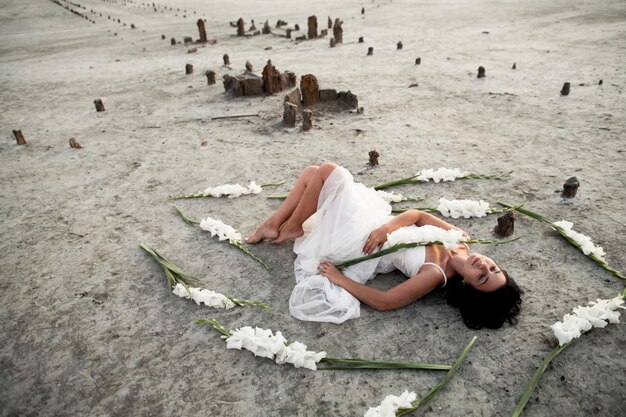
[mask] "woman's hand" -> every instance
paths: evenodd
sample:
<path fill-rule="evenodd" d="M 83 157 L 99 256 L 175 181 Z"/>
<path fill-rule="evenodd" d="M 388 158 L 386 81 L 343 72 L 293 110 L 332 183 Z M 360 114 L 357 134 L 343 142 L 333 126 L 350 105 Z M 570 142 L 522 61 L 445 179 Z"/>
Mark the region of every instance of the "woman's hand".
<path fill-rule="evenodd" d="M 329 279 L 333 284 L 340 285 L 341 278 L 344 278 L 343 274 L 337 269 L 333 263 L 326 261 L 319 264 L 318 269 L 319 274 Z"/>
<path fill-rule="evenodd" d="M 376 248 L 381 249 L 384 244 L 387 240 L 387 230 L 385 226 L 381 226 L 370 233 L 367 239 L 363 248 L 363 254 L 370 255 Z"/>

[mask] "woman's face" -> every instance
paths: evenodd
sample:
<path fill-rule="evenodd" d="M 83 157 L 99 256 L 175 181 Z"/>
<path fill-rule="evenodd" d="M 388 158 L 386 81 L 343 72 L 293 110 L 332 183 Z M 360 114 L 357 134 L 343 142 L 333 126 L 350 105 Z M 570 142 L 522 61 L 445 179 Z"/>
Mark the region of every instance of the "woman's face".
<path fill-rule="evenodd" d="M 504 274 L 492 259 L 480 254 L 474 253 L 469 255 L 460 272 L 464 279 L 463 280 L 466 285 L 470 285 L 479 291 L 492 292 L 502 287 L 506 282 L 506 278 Z"/>

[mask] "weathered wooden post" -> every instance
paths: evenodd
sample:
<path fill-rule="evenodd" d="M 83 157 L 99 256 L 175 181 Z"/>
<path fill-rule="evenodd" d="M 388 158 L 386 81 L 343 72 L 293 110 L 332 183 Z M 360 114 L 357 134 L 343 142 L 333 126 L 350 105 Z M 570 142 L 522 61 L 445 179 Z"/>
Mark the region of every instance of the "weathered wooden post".
<path fill-rule="evenodd" d="M 105 110 L 105 108 L 101 99 L 95 99 L 94 102 L 96 109 L 97 112 L 104 112 Z"/>
<path fill-rule="evenodd" d="M 21 130 L 19 129 L 17 130 L 13 130 L 12 132 L 15 138 L 18 145 L 25 145 L 28 143 L 27 142 L 23 135 Z"/>
<path fill-rule="evenodd" d="M 416 57 L 415 64 L 416 65 L 420 65 L 421 63 L 421 59 L 419 56 L 417 59 Z"/>
<path fill-rule="evenodd" d="M 371 166 L 375 166 L 379 165 L 378 159 L 380 155 L 376 150 L 373 150 L 368 153 L 369 158 L 369 162 L 367 163 Z"/>
<path fill-rule="evenodd" d="M 207 78 L 207 85 L 211 85 L 216 84 L 216 74 L 215 72 L 211 70 L 207 70 L 205 73 L 205 75 Z"/>
<path fill-rule="evenodd" d="M 328 24 L 328 29 L 331 29 L 333 26 L 333 22 L 330 16 L 328 16 L 328 21 L 327 26 Z"/>
<path fill-rule="evenodd" d="M 224 54 L 223 57 L 224 65 L 226 66 L 230 65 L 229 55 L 228 54 Z"/>
<path fill-rule="evenodd" d="M 368 47 L 368 51 L 367 54 L 368 56 L 372 56 L 373 54 L 374 48 L 372 47 Z"/>
<path fill-rule="evenodd" d="M 336 46 L 336 43 L 334 38 L 330 38 L 330 47 L 333 48 Z"/>
<path fill-rule="evenodd" d="M 483 66 L 479 66 L 478 71 L 478 72 L 477 78 L 484 78 L 486 76 L 485 72 L 485 68 Z"/>
<path fill-rule="evenodd" d="M 186 75 L 194 74 L 193 73 L 193 65 L 188 63 L 185 67 L 185 71 Z"/>
<path fill-rule="evenodd" d="M 198 19 L 197 24 L 199 32 L 199 42 L 204 43 L 206 43 L 208 39 L 207 38 L 204 22 L 202 19 Z"/>
<path fill-rule="evenodd" d="M 171 40 L 171 44 L 172 46 L 176 45 L 176 41 L 174 37 L 172 37 Z"/>
<path fill-rule="evenodd" d="M 512 68 L 514 71 L 516 68 L 516 63 L 513 63 Z"/>
<path fill-rule="evenodd" d="M 509 210 L 503 215 L 497 218 L 497 224 L 494 228 L 493 233 L 497 238 L 503 238 L 511 236 L 514 232 L 514 222 L 516 218 L 515 211 L 513 210 Z"/>
<path fill-rule="evenodd" d="M 342 24 L 343 22 L 338 18 L 336 18 L 333 27 L 333 33 L 336 43 L 342 43 L 343 41 L 343 33 Z"/>
<path fill-rule="evenodd" d="M 364 39 L 363 36 L 362 36 L 358 38 L 358 43 L 364 43 Z"/>
<path fill-rule="evenodd" d="M 251 61 L 246 61 L 245 65 L 246 71 L 251 72 L 253 72 L 253 65 L 249 62 Z"/>
<path fill-rule="evenodd" d="M 302 129 L 303 131 L 307 131 L 311 129 L 312 127 L 312 112 L 310 109 L 306 109 L 302 111 L 303 120 Z"/>
<path fill-rule="evenodd" d="M 569 95 L 570 91 L 570 82 L 565 82 L 560 92 L 561 95 L 565 96 Z"/>
<path fill-rule="evenodd" d="M 573 198 L 576 196 L 578 188 L 580 184 L 576 177 L 571 177 L 565 182 L 563 186 L 563 190 L 561 196 L 564 198 Z"/>
<path fill-rule="evenodd" d="M 269 34 L 271 33 L 271 29 L 267 20 L 266 20 L 262 29 L 262 33 L 265 34 Z"/>
<path fill-rule="evenodd" d="M 237 36 L 245 36 L 245 31 L 244 22 L 243 18 L 239 18 L 237 22 Z"/>
<path fill-rule="evenodd" d="M 315 15 L 308 17 L 308 38 L 311 39 L 317 38 L 318 34 L 317 29 L 317 18 Z"/>
<path fill-rule="evenodd" d="M 287 126 L 294 127 L 296 123 L 296 118 L 298 106 L 285 100 L 284 104 L 283 123 Z"/>
<path fill-rule="evenodd" d="M 72 148 L 77 149 L 81 149 L 82 147 L 78 141 L 74 138 L 70 138 L 69 141 L 69 146 Z"/>
<path fill-rule="evenodd" d="M 319 100 L 319 88 L 318 83 L 316 77 L 312 74 L 306 74 L 301 77 L 300 88 L 302 95 L 302 104 L 305 106 L 311 106 L 317 104 Z"/>
<path fill-rule="evenodd" d="M 401 41 L 400 40 L 397 44 L 397 50 L 401 50 L 403 47 L 403 45 Z"/>

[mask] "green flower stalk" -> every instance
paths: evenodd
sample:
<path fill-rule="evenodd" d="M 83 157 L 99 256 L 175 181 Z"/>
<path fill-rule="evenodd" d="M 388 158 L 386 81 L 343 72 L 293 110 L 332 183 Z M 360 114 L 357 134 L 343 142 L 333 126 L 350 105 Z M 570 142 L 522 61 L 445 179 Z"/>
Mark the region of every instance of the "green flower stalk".
<path fill-rule="evenodd" d="M 198 226 L 210 232 L 212 236 L 218 235 L 220 240 L 228 240 L 229 243 L 249 256 L 264 267 L 266 270 L 270 270 L 271 268 L 261 257 L 246 247 L 241 240 L 240 235 L 229 226 L 210 218 L 205 219 L 205 221 L 210 221 L 211 224 L 209 228 L 203 227 L 202 222 L 188 218 L 175 204 L 174 207 L 182 219 L 184 221 L 188 224 L 194 226 Z M 225 233 L 221 230 L 216 229 L 226 229 Z"/>
<path fill-rule="evenodd" d="M 395 416 L 403 416 L 412 412 L 418 408 L 427 405 L 433 399 L 452 377 L 460 367 L 472 346 L 477 339 L 475 335 L 467 345 L 451 368 L 438 384 L 425 396 L 421 399 L 415 402 L 411 408 L 398 410 Z"/>
<path fill-rule="evenodd" d="M 404 249 L 413 248 L 419 246 L 443 245 L 444 243 L 440 241 L 434 241 L 432 242 L 399 243 L 390 247 L 371 254 L 367 256 L 360 257 L 349 260 L 335 265 L 336 268 L 343 269 L 355 264 L 356 264 L 373 259 Z M 512 242 L 518 240 L 520 237 L 500 240 L 474 240 L 476 239 L 465 240 L 462 242 L 469 244 L 503 244 Z"/>
<path fill-rule="evenodd" d="M 564 221 L 556 222 L 552 222 L 545 217 L 539 214 L 523 208 L 520 206 L 514 206 L 498 201 L 498 204 L 508 209 L 513 209 L 524 215 L 548 224 L 569 242 L 573 246 L 582 251 L 597 264 L 615 276 L 626 281 L 626 277 L 620 272 L 609 266 L 607 262 L 603 258 L 604 253 L 602 249 L 593 245 L 588 237 L 571 230 L 572 223 Z"/>
<path fill-rule="evenodd" d="M 155 250 L 145 243 L 140 243 L 139 246 L 152 256 L 163 267 L 166 277 L 166 283 L 170 292 L 183 298 L 192 299 L 198 304 L 204 303 L 206 306 L 229 309 L 235 306 L 252 306 L 264 308 L 269 308 L 270 305 L 262 301 L 240 299 L 228 296 L 209 290 L 197 288 L 191 276 L 186 273 L 167 259 L 158 254 Z"/>

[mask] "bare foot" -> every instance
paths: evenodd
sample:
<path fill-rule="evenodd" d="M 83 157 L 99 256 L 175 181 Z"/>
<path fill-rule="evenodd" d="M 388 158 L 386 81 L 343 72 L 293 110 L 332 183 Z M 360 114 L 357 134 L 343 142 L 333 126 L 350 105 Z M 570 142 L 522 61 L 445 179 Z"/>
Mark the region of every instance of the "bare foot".
<path fill-rule="evenodd" d="M 297 238 L 303 236 L 304 232 L 301 226 L 299 227 L 292 227 L 285 225 L 282 226 L 280 230 L 277 238 L 271 241 L 271 243 L 276 244 L 280 243 L 286 240 L 296 239 Z"/>
<path fill-rule="evenodd" d="M 255 244 L 263 240 L 269 240 L 271 241 L 279 237 L 279 232 L 278 228 L 271 225 L 265 222 L 258 228 L 254 234 L 246 238 L 245 242 L 249 244 Z"/>

